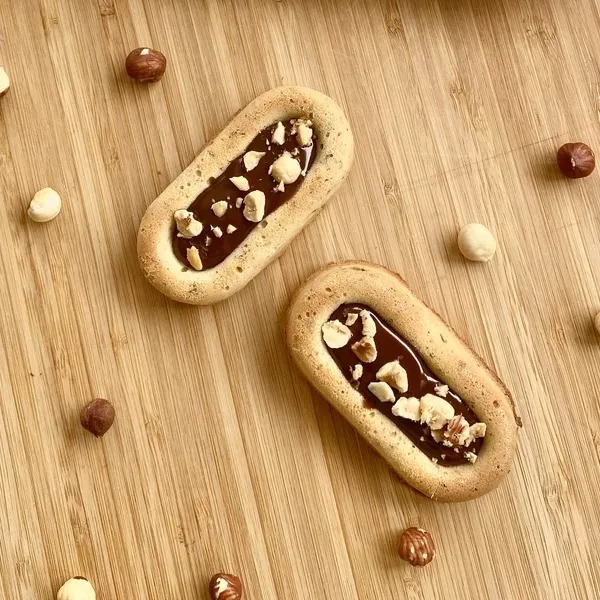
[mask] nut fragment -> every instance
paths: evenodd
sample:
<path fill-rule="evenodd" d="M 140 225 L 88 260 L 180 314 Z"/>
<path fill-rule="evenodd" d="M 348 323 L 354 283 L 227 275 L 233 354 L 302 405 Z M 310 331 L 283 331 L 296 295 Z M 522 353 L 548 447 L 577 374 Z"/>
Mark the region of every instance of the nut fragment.
<path fill-rule="evenodd" d="M 265 195 L 262 191 L 256 190 L 258 191 L 253 191 L 246 195 L 244 199 L 244 206 L 243 214 L 246 219 L 252 222 L 259 222 L 263 219 L 265 210 Z"/>
<path fill-rule="evenodd" d="M 573 179 L 585 177 L 591 174 L 595 167 L 595 156 L 590 147 L 583 143 L 580 142 L 576 143 L 567 143 L 560 147 L 557 153 L 557 161 L 559 169 L 565 176 Z"/>
<path fill-rule="evenodd" d="M 495 253 L 497 245 L 496 241 L 493 235 L 484 225 L 476 223 L 472 223 L 463 227 L 458 234 L 458 246 L 463 256 L 470 260 L 480 262 L 485 262 L 491 260 Z"/>
<path fill-rule="evenodd" d="M 231 177 L 230 180 L 236 187 L 238 190 L 243 191 L 249 191 L 250 188 L 249 183 L 247 178 L 243 176 L 238 176 L 236 177 Z"/>
<path fill-rule="evenodd" d="M 300 122 L 296 127 L 297 134 L 296 137 L 297 141 L 300 146 L 305 147 L 312 145 L 312 140 L 313 132 L 312 128 L 308 126 L 308 124 L 304 122 Z"/>
<path fill-rule="evenodd" d="M 6 94 L 10 87 L 10 80 L 4 68 L 0 67 L 0 97 Z"/>
<path fill-rule="evenodd" d="M 222 229 L 221 228 L 217 226 L 213 227 L 211 226 L 212 231 L 216 238 L 221 238 L 223 235 Z"/>
<path fill-rule="evenodd" d="M 369 311 L 363 309 L 359 312 L 362 322 L 362 336 L 374 337 L 377 331 L 376 324 Z"/>
<path fill-rule="evenodd" d="M 435 394 L 443 398 L 446 398 L 449 391 L 449 386 L 444 384 L 439 383 L 437 384 L 436 384 L 434 388 Z"/>
<path fill-rule="evenodd" d="M 88 403 L 82 410 L 80 416 L 81 425 L 87 430 L 97 437 L 101 437 L 110 429 L 114 422 L 115 416 L 115 410 L 112 404 L 108 401 L 102 398 L 98 398 Z"/>
<path fill-rule="evenodd" d="M 243 586 L 240 578 L 232 574 L 218 573 L 211 578 L 209 585 L 209 591 L 211 600 L 241 600 L 243 593 Z"/>
<path fill-rule="evenodd" d="M 469 435 L 470 426 L 467 420 L 461 415 L 456 415 L 449 421 L 443 434 L 445 439 L 453 446 L 464 445 Z"/>
<path fill-rule="evenodd" d="M 60 212 L 62 204 L 59 194 L 51 188 L 44 188 L 36 193 L 30 203 L 28 210 L 28 215 L 30 219 L 36 222 L 47 222 L 55 218 Z"/>
<path fill-rule="evenodd" d="M 395 400 L 394 393 L 391 387 L 387 383 L 383 382 L 373 382 L 368 385 L 369 391 L 378 398 L 381 402 L 394 402 Z"/>
<path fill-rule="evenodd" d="M 401 398 L 396 402 L 392 408 L 392 413 L 396 416 L 408 419 L 412 421 L 419 422 L 420 418 L 420 402 L 418 398 L 414 397 L 408 398 Z"/>
<path fill-rule="evenodd" d="M 236 230 L 237 232 L 237 227 L 231 224 L 229 224 L 226 229 L 226 233 L 229 234 L 234 233 Z"/>
<path fill-rule="evenodd" d="M 271 139 L 272 143 L 279 145 L 283 145 L 285 141 L 285 128 L 282 122 L 280 121 L 273 132 Z"/>
<path fill-rule="evenodd" d="M 479 422 L 471 425 L 469 429 L 469 433 L 464 443 L 464 445 L 468 447 L 476 438 L 481 438 L 485 436 L 487 429 L 487 425 L 484 423 L 479 423 Z"/>
<path fill-rule="evenodd" d="M 408 389 L 408 378 L 406 370 L 401 366 L 398 360 L 393 361 L 385 364 L 377 371 L 376 376 L 378 380 L 384 381 L 402 393 L 405 393 Z"/>
<path fill-rule="evenodd" d="M 147 48 L 137 48 L 130 53 L 126 60 L 126 71 L 131 78 L 141 83 L 153 83 L 159 81 L 165 73 L 167 62 L 166 58 L 161 52 Z"/>
<path fill-rule="evenodd" d="M 322 333 L 324 342 L 329 348 L 336 349 L 345 346 L 349 341 L 352 335 L 350 330 L 338 320 L 332 320 L 334 321 L 329 321 L 322 326 Z"/>
<path fill-rule="evenodd" d="M 370 363 L 376 360 L 377 356 L 377 351 L 373 337 L 363 337 L 362 339 L 352 345 L 352 349 L 355 355 L 363 362 Z"/>
<path fill-rule="evenodd" d="M 349 313 L 346 318 L 346 322 L 345 322 L 347 326 L 351 326 L 356 322 L 358 318 L 358 314 L 356 313 Z"/>
<path fill-rule="evenodd" d="M 473 464 L 477 461 L 478 455 L 472 452 L 468 451 L 463 454 L 464 458 L 468 460 L 471 464 Z"/>
<path fill-rule="evenodd" d="M 243 202 L 243 198 L 239 197 L 237 198 L 236 199 L 236 203 L 235 201 L 236 208 L 240 208 L 242 206 Z"/>
<path fill-rule="evenodd" d="M 243 162 L 245 167 L 247 171 L 252 171 L 259 163 L 261 159 L 265 156 L 266 152 L 249 151 L 244 154 L 243 158 Z"/>
<path fill-rule="evenodd" d="M 64 583 L 57 593 L 57 600 L 96 600 L 96 595 L 91 583 L 87 579 L 78 576 L 70 579 Z"/>
<path fill-rule="evenodd" d="M 431 562 L 435 555 L 435 545 L 432 537 L 430 533 L 420 528 L 411 527 L 404 531 L 401 535 L 399 547 L 399 554 L 401 559 L 407 561 L 413 566 L 423 567 Z"/>
<path fill-rule="evenodd" d="M 276 181 L 286 184 L 290 184 L 295 182 L 301 174 L 301 168 L 300 164 L 290 153 L 286 151 L 278 158 L 274 162 L 271 167 L 270 173 Z"/>
<path fill-rule="evenodd" d="M 352 372 L 352 377 L 354 381 L 357 381 L 362 377 L 363 373 L 363 369 L 364 371 L 362 364 L 357 364 L 353 367 Z"/>
<path fill-rule="evenodd" d="M 227 201 L 222 200 L 212 204 L 211 208 L 214 214 L 219 218 L 223 217 L 225 213 L 226 213 L 228 209 L 228 205 Z"/>
<path fill-rule="evenodd" d="M 428 425 L 433 430 L 441 429 L 454 417 L 455 411 L 452 405 L 447 401 L 432 394 L 426 394 L 421 398 L 420 403 L 421 413 L 420 422 Z"/>
<path fill-rule="evenodd" d="M 174 217 L 178 231 L 178 236 L 186 239 L 190 239 L 199 235 L 203 229 L 202 223 L 196 220 L 194 214 L 189 211 L 181 209 L 174 212 Z"/>
<path fill-rule="evenodd" d="M 198 248 L 193 246 L 187 248 L 186 255 L 188 261 L 193 268 L 198 271 L 201 271 L 203 267 L 202 261 L 200 256 Z"/>

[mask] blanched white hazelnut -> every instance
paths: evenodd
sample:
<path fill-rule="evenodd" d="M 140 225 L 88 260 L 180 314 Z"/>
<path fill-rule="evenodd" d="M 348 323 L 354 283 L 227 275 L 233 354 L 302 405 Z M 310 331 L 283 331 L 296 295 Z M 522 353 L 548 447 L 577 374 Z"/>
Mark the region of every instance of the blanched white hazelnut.
<path fill-rule="evenodd" d="M 476 223 L 472 223 L 463 227 L 458 234 L 458 246 L 462 254 L 468 259 L 473 261 L 484 262 L 491 260 L 495 253 L 497 246 L 496 240 L 493 235 L 484 225 Z"/>
<path fill-rule="evenodd" d="M 236 177 L 231 177 L 230 180 L 240 191 L 249 191 L 250 188 L 249 183 L 247 178 L 243 176 L 238 176 Z"/>
<path fill-rule="evenodd" d="M 46 222 L 55 218 L 60 212 L 62 204 L 59 194 L 51 188 L 44 188 L 36 193 L 30 203 L 28 210 L 28 215 L 30 219 L 36 222 Z"/>
<path fill-rule="evenodd" d="M 0 67 L 0 97 L 7 93 L 10 87 L 10 80 L 4 68 Z"/>
<path fill-rule="evenodd" d="M 244 201 L 245 206 L 243 212 L 244 217 L 248 220 L 255 223 L 259 222 L 263 219 L 265 210 L 265 194 L 259 190 L 251 192 L 245 196 Z"/>
<path fill-rule="evenodd" d="M 432 394 L 425 394 L 420 401 L 420 407 L 421 413 L 420 418 L 420 422 L 428 425 L 433 430 L 442 429 L 455 415 L 455 411 L 453 406 L 445 400 Z"/>
<path fill-rule="evenodd" d="M 378 380 L 383 381 L 387 383 L 398 390 L 402 393 L 408 392 L 408 378 L 406 370 L 401 366 L 398 360 L 394 360 L 385 364 L 377 371 L 376 376 Z"/>
<path fill-rule="evenodd" d="M 203 266 L 199 252 L 197 247 L 192 246 L 187 248 L 186 255 L 187 255 L 187 259 L 190 264 L 195 270 L 200 271 L 202 270 Z"/>
<path fill-rule="evenodd" d="M 325 344 L 330 348 L 335 349 L 343 347 L 348 343 L 352 335 L 350 330 L 338 320 L 334 320 L 325 323 L 322 327 L 322 334 Z"/>
<path fill-rule="evenodd" d="M 277 159 L 273 162 L 271 169 L 271 174 L 276 181 L 286 184 L 290 184 L 295 182 L 301 174 L 301 167 L 299 161 L 294 159 L 290 153 L 286 151 Z"/>
<path fill-rule="evenodd" d="M 223 232 L 221 228 L 217 226 L 216 227 L 212 227 L 212 231 L 216 238 L 220 238 L 223 236 Z"/>
<path fill-rule="evenodd" d="M 91 584 L 86 578 L 76 577 L 75 578 L 69 579 L 59 590 L 57 594 L 57 600 L 96 600 L 96 594 Z"/>
<path fill-rule="evenodd" d="M 237 227 L 231 224 L 229 224 L 226 229 L 226 233 L 229 234 L 234 233 L 236 230 L 237 232 Z"/>
<path fill-rule="evenodd" d="M 395 400 L 394 393 L 391 387 L 387 383 L 383 382 L 373 382 L 368 385 L 369 391 L 377 397 L 380 401 L 385 402 L 394 402 Z"/>
<path fill-rule="evenodd" d="M 259 163 L 261 159 L 265 156 L 266 152 L 249 151 L 244 154 L 243 158 L 243 162 L 245 167 L 247 171 L 252 171 Z"/>
<path fill-rule="evenodd" d="M 203 229 L 203 224 L 195 219 L 194 213 L 181 209 L 174 212 L 174 217 L 179 236 L 186 239 L 190 239 L 199 235 Z"/>
<path fill-rule="evenodd" d="M 417 422 L 420 420 L 420 399 L 413 397 L 407 398 L 403 397 L 396 402 L 392 408 L 392 414 L 404 418 Z"/>
<path fill-rule="evenodd" d="M 354 381 L 357 381 L 362 377 L 364 369 L 362 364 L 359 363 L 354 366 L 352 370 L 352 377 Z"/>
<path fill-rule="evenodd" d="M 369 311 L 363 309 L 359 312 L 362 323 L 362 336 L 374 337 L 376 333 L 376 324 Z"/>
<path fill-rule="evenodd" d="M 305 147 L 310 146 L 312 143 L 313 129 L 306 124 L 302 122 L 297 125 L 297 133 L 296 137 L 297 141 L 300 146 Z"/>
<path fill-rule="evenodd" d="M 227 201 L 222 200 L 222 201 L 215 202 L 211 207 L 212 210 L 215 215 L 215 216 L 220 217 L 219 218 L 224 216 L 228 209 L 228 205 Z"/>
<path fill-rule="evenodd" d="M 283 145 L 285 141 L 285 128 L 281 120 L 277 125 L 272 135 L 271 142 L 278 145 Z"/>

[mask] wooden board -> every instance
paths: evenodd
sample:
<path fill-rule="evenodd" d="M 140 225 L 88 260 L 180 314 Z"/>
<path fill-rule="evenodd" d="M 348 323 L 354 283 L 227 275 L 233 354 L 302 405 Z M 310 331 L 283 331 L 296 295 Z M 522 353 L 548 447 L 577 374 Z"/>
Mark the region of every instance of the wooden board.
<path fill-rule="evenodd" d="M 52 598 L 62 581 L 79 573 L 93 580 L 99 599 L 205 599 L 207 578 L 219 569 L 241 574 L 249 600 L 535 598 L 599 598 L 600 337 L 593 332 L 592 317 L 600 308 L 600 173 L 575 183 L 557 175 L 553 155 L 562 142 L 582 140 L 600 149 L 600 9 L 591 0 L 0 0 L 0 62 L 12 76 L 13 88 L 0 102 L 0 384 L 0 597 L 27 600 Z M 330 261 L 349 257 L 379 262 L 403 274 L 420 296 L 443 315 L 499 373 L 513 391 L 525 424 L 513 471 L 500 489 L 477 501 L 457 506 L 435 504 L 407 488 L 291 366 L 282 341 L 281 317 L 292 292 L 312 271 Z M 136 228 L 146 207 L 241 106 L 269 87 L 293 83 L 315 87 L 335 97 L 347 111 L 357 139 L 357 161 L 348 182 L 320 217 L 296 239 L 288 251 L 235 298 L 213 307 L 185 307 L 168 301 L 146 284 L 135 259 Z M 499 253 L 489 265 L 466 263 L 454 248 L 457 228 L 470 221 L 483 222 L 498 235 Z M 124 56 L 139 44 L 160 48 L 170 60 L 165 80 L 154 86 L 137 86 L 124 76 Z M 400 530 L 416 523 L 432 531 L 439 547 L 436 562 L 420 571 L 402 563 L 394 552 Z M 79 408 L 96 395 L 111 399 L 119 411 L 116 425 L 103 440 L 96 440 L 78 426 Z M 45 226 L 28 222 L 24 213 L 33 192 L 47 185 L 60 191 L 65 206 L 59 218 Z"/>

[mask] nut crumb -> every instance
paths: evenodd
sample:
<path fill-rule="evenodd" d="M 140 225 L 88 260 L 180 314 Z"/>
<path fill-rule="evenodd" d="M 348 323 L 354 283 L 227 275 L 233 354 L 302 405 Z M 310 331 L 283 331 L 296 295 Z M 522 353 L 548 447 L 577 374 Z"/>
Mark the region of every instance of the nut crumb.
<path fill-rule="evenodd" d="M 298 143 L 301 147 L 307 147 L 313 144 L 312 140 L 313 132 L 312 127 L 309 127 L 307 123 L 304 122 L 297 124 L 296 129 L 297 132 L 296 139 Z"/>
<path fill-rule="evenodd" d="M 283 181 L 282 181 L 275 187 L 276 191 L 280 192 L 284 192 L 285 190 L 285 185 Z"/>
<path fill-rule="evenodd" d="M 381 402 L 394 402 L 395 400 L 394 393 L 391 387 L 387 383 L 383 382 L 373 382 L 368 385 L 369 391 L 378 398 Z"/>
<path fill-rule="evenodd" d="M 221 238 L 223 235 L 222 229 L 220 227 L 216 226 L 217 227 L 212 227 L 213 234 L 214 234 L 216 238 Z"/>
<path fill-rule="evenodd" d="M 285 184 L 293 184 L 299 177 L 302 170 L 300 164 L 289 152 L 285 151 L 282 155 L 273 162 L 270 169 L 270 173 L 277 182 L 281 182 Z"/>
<path fill-rule="evenodd" d="M 419 422 L 420 418 L 420 402 L 418 398 L 412 397 L 408 398 L 402 397 L 396 402 L 392 408 L 392 413 L 396 416 L 408 419 L 415 422 Z M 424 441 L 423 437 L 422 441 Z"/>
<path fill-rule="evenodd" d="M 436 395 L 437 395 L 443 398 L 446 398 L 449 391 L 449 386 L 444 384 L 438 383 L 437 385 L 436 383 L 434 390 Z"/>
<path fill-rule="evenodd" d="M 360 341 L 354 343 L 351 348 L 356 356 L 363 362 L 370 363 L 375 361 L 377 357 L 377 351 L 373 337 L 368 337 L 364 336 Z"/>
<path fill-rule="evenodd" d="M 243 176 L 237 176 L 235 177 L 231 177 L 230 180 L 235 186 L 238 190 L 243 191 L 248 191 L 250 188 L 249 183 L 247 178 Z"/>
<path fill-rule="evenodd" d="M 401 366 L 398 360 L 394 360 L 385 364 L 377 371 L 376 376 L 378 380 L 384 381 L 402 393 L 408 392 L 408 379 L 406 370 Z M 363 332 L 364 330 L 364 324 L 363 326 Z"/>
<path fill-rule="evenodd" d="M 197 247 L 193 246 L 188 247 L 186 253 L 187 259 L 190 264 L 195 270 L 200 271 L 202 270 L 203 266 L 199 252 Z"/>
<path fill-rule="evenodd" d="M 432 394 L 425 394 L 420 401 L 421 414 L 420 423 L 426 423 L 432 430 L 441 429 L 454 417 L 455 412 L 453 406 L 446 401 Z"/>
<path fill-rule="evenodd" d="M 229 234 L 233 233 L 238 230 L 237 229 L 234 225 L 230 224 L 229 224 L 226 229 L 226 233 Z"/>
<path fill-rule="evenodd" d="M 246 171 L 252 171 L 258 165 L 260 161 L 266 154 L 265 152 L 250 151 L 245 153 L 243 157 L 243 161 Z"/>
<path fill-rule="evenodd" d="M 235 201 L 236 208 L 241 208 L 241 207 L 243 203 L 243 199 L 242 197 L 238 197 L 237 199 L 236 197 L 236 203 Z"/>
<path fill-rule="evenodd" d="M 190 239 L 199 235 L 203 229 L 202 223 L 196 220 L 194 215 L 192 212 L 185 210 L 178 210 L 173 214 L 178 232 L 178 236 L 186 239 Z"/>
<path fill-rule="evenodd" d="M 352 377 L 354 381 L 357 381 L 362 377 L 363 373 L 363 368 L 362 364 L 357 364 L 353 367 L 352 372 Z"/>
<path fill-rule="evenodd" d="M 285 128 L 282 122 L 279 121 L 272 135 L 271 142 L 278 145 L 283 145 L 285 141 Z"/>
<path fill-rule="evenodd" d="M 265 210 L 265 194 L 261 191 L 257 190 L 251 192 L 245 196 L 244 201 L 245 207 L 243 213 L 244 217 L 248 220 L 255 223 L 259 222 L 263 219 Z"/>
<path fill-rule="evenodd" d="M 345 324 L 348 326 L 352 326 L 356 322 L 358 318 L 358 314 L 356 313 L 349 313 L 346 318 L 346 320 Z"/>
<path fill-rule="evenodd" d="M 463 454 L 464 458 L 468 460 L 471 464 L 474 464 L 477 460 L 478 457 L 477 456 L 475 453 L 468 451 Z"/>
<path fill-rule="evenodd" d="M 222 200 L 222 201 L 215 202 L 211 207 L 212 210 L 215 215 L 219 218 L 223 217 L 226 212 L 227 212 L 228 208 L 228 204 L 226 201 Z"/>
<path fill-rule="evenodd" d="M 366 310 L 362 309 L 359 314 L 361 318 L 362 322 L 362 332 L 363 336 L 371 337 L 375 337 L 377 331 L 376 324 L 370 313 Z"/>
<path fill-rule="evenodd" d="M 322 334 L 325 344 L 330 348 L 335 349 L 343 347 L 348 343 L 352 335 L 350 330 L 338 320 L 332 320 L 334 321 L 329 321 L 322 326 Z"/>

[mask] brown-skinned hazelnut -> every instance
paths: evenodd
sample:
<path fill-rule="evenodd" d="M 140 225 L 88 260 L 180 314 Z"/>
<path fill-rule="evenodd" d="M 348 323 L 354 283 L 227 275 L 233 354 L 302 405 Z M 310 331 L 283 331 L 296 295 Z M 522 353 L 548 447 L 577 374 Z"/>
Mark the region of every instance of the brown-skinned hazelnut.
<path fill-rule="evenodd" d="M 411 527 L 404 531 L 401 536 L 398 552 L 401 558 L 409 563 L 413 566 L 423 567 L 431 562 L 435 555 L 435 546 L 431 534 L 421 528 Z"/>
<path fill-rule="evenodd" d="M 159 81 L 165 73 L 167 61 L 165 56 L 161 52 L 148 48 L 137 48 L 130 53 L 126 60 L 126 71 L 131 78 L 141 83 L 153 83 Z"/>
<path fill-rule="evenodd" d="M 231 574 L 217 573 L 211 579 L 209 585 L 209 591 L 211 600 L 241 600 L 243 593 L 243 586 L 239 577 Z"/>
<path fill-rule="evenodd" d="M 585 177 L 591 174 L 595 167 L 595 156 L 590 147 L 583 143 L 580 142 L 576 143 L 567 143 L 560 147 L 557 153 L 557 161 L 559 169 L 565 176 L 573 179 Z"/>
<path fill-rule="evenodd" d="M 115 410 L 112 404 L 108 401 L 101 398 L 97 398 L 89 403 L 82 409 L 80 417 L 81 425 L 87 430 L 97 437 L 101 437 L 110 429 L 114 422 L 115 416 Z"/>

